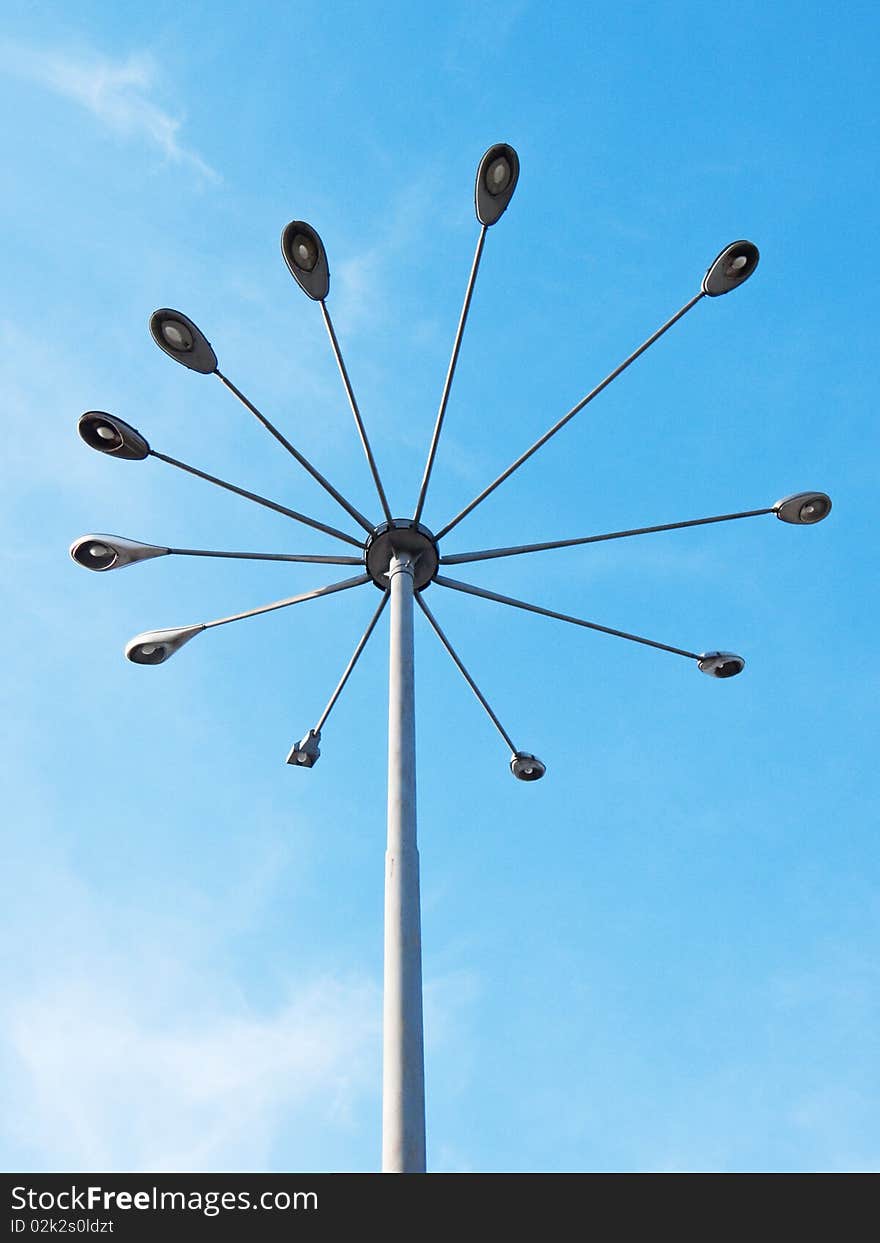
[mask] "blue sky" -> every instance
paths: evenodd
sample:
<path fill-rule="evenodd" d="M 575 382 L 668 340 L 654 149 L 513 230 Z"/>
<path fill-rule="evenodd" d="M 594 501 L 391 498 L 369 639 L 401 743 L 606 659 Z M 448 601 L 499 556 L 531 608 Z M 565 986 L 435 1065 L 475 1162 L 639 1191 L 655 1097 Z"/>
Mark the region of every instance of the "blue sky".
<path fill-rule="evenodd" d="M 4 1169 L 371 1170 L 379 1161 L 387 626 L 381 625 L 328 725 L 314 771 L 285 767 L 287 748 L 316 720 L 376 602 L 372 587 L 219 629 L 155 670 L 125 663 L 122 644 L 142 629 L 207 620 L 334 580 L 335 568 L 168 559 L 97 577 L 68 560 L 69 540 L 91 530 L 180 546 L 316 553 L 340 550 L 332 541 L 154 462 L 119 464 L 85 449 L 74 429 L 83 409 L 108 409 L 137 425 L 156 448 L 339 526 L 345 517 L 214 380 L 177 369 L 150 342 L 146 320 L 156 306 L 180 306 L 212 339 L 222 368 L 362 510 L 380 516 L 317 310 L 294 287 L 277 248 L 282 225 L 299 216 L 319 228 L 331 257 L 331 308 L 394 511 L 412 511 L 477 233 L 471 194 L 478 157 L 495 140 L 516 146 L 523 170 L 510 211 L 490 231 L 424 519 L 437 529 L 692 294 L 721 246 L 745 236 L 762 248 L 756 276 L 730 297 L 705 301 L 450 536 L 444 552 L 565 537 L 759 507 L 806 487 L 831 493 L 834 513 L 814 530 L 763 518 L 464 568 L 459 577 L 690 650 L 738 650 L 749 662 L 742 678 L 712 681 L 679 658 L 431 587 L 426 598 L 516 742 L 548 763 L 544 782 L 514 783 L 503 745 L 421 618 L 416 619 L 429 1167 L 436 1170 L 877 1170 L 880 1159 L 876 720 L 876 326 L 870 261 L 876 228 L 876 7 L 865 4 L 492 4 L 40 5 L 10 2 L 0 25 L 0 100 L 6 168 L 2 331 L 7 434 L 4 458 L 4 946 L 0 1044 L 7 1094 L 0 1153 Z"/>

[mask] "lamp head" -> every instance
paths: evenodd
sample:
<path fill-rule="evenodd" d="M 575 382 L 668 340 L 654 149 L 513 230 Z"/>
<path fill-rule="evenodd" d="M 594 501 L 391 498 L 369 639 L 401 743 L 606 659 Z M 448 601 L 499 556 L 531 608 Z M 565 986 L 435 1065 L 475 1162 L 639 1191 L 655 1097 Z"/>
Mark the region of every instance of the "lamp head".
<path fill-rule="evenodd" d="M 100 411 L 89 411 L 80 416 L 77 427 L 78 433 L 83 441 L 91 448 L 114 457 L 130 460 L 143 460 L 149 455 L 150 449 L 146 440 L 138 431 L 117 417 Z"/>
<path fill-rule="evenodd" d="M 310 225 L 302 221 L 292 221 L 284 229 L 281 236 L 281 247 L 283 256 L 292 275 L 304 292 L 313 300 L 323 301 L 329 293 L 329 267 L 325 250 L 320 237 Z"/>
<path fill-rule="evenodd" d="M 513 754 L 510 761 L 510 769 L 515 778 L 522 781 L 535 781 L 540 779 L 545 775 L 546 766 L 532 754 L 519 751 Z"/>
<path fill-rule="evenodd" d="M 704 276 L 702 287 L 704 293 L 712 297 L 723 295 L 735 289 L 751 276 L 757 267 L 759 259 L 759 252 L 757 247 L 749 241 L 742 240 L 730 244 L 718 255 Z"/>
<path fill-rule="evenodd" d="M 218 365 L 216 355 L 208 340 L 194 322 L 181 312 L 166 307 L 153 312 L 149 322 L 150 332 L 155 342 L 167 355 L 187 368 L 202 374 L 211 374 L 216 371 Z"/>
<path fill-rule="evenodd" d="M 292 747 L 286 762 L 296 767 L 313 767 L 320 755 L 319 741 L 321 736 L 320 731 L 309 730 L 306 736 L 299 742 Z"/>
<path fill-rule="evenodd" d="M 745 666 L 745 660 L 740 656 L 727 652 L 713 651 L 701 655 L 698 659 L 698 667 L 703 673 L 718 678 L 728 678 L 740 674 Z"/>
<path fill-rule="evenodd" d="M 144 665 L 157 665 L 165 662 L 186 643 L 206 628 L 203 623 L 192 626 L 157 630 L 144 632 L 136 636 L 127 643 L 124 650 L 125 657 L 133 663 Z"/>
<path fill-rule="evenodd" d="M 832 507 L 831 499 L 827 494 L 819 492 L 803 492 L 786 497 L 776 503 L 773 508 L 778 518 L 788 523 L 802 525 L 813 525 L 827 517 Z"/>
<path fill-rule="evenodd" d="M 477 218 L 482 225 L 489 226 L 496 223 L 506 209 L 513 195 L 519 175 L 519 161 L 516 151 L 509 145 L 501 143 L 492 146 L 483 156 L 478 167 L 475 186 L 475 206 Z"/>
<path fill-rule="evenodd" d="M 123 567 L 132 563 L 169 554 L 170 549 L 129 540 L 122 537 L 106 535 L 88 535 L 75 540 L 71 545 L 69 551 L 71 557 L 79 566 L 96 571 L 105 571 Z"/>

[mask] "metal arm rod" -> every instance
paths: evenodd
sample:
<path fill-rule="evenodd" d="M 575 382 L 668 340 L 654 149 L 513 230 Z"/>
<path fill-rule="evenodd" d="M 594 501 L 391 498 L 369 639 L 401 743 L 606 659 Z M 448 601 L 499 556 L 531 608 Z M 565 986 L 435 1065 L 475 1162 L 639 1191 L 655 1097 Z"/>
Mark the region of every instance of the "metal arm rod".
<path fill-rule="evenodd" d="M 361 441 L 374 481 L 387 522 L 392 522 L 392 516 L 367 435 L 328 310 L 324 301 L 320 300 L 320 305 L 324 321 L 358 431 Z"/>
<path fill-rule="evenodd" d="M 511 751 L 515 754 L 517 749 L 496 715 L 470 675 L 431 612 L 419 594 L 416 599 L 426 617 L 443 645 Z"/>
<path fill-rule="evenodd" d="M 625 639 L 695 660 L 700 660 L 699 654 L 661 643 L 642 637 L 598 624 L 498 594 L 488 590 L 437 575 L 434 580 L 436 584 L 456 590 L 488 599 L 524 610 Z"/>
<path fill-rule="evenodd" d="M 774 508 L 760 509 L 699 519 L 620 531 L 586 537 L 471 552 L 440 557 L 441 564 L 459 564 L 517 555 L 525 553 L 564 548 L 651 533 L 673 530 L 774 513 Z"/>
<path fill-rule="evenodd" d="M 169 553 L 175 555 L 268 561 L 276 561 L 318 564 L 351 565 L 363 565 L 363 558 L 339 556 L 278 554 L 239 552 L 216 551 L 174 548 L 169 548 Z"/>
<path fill-rule="evenodd" d="M 315 529 L 339 539 L 358 548 L 363 547 L 359 540 L 335 528 L 308 517 L 259 495 L 247 491 L 173 458 L 151 449 L 149 455 L 170 465 L 275 511 Z"/>
<path fill-rule="evenodd" d="M 228 390 L 242 403 L 271 434 L 320 485 L 341 505 L 358 524 L 371 533 L 375 527 L 304 457 L 283 435 L 218 368 L 214 373 Z"/>
<path fill-rule="evenodd" d="M 479 235 L 448 369 L 444 385 L 426 465 L 413 521 L 419 522 L 425 501 L 443 422 L 464 332 L 488 226 L 483 225 Z"/>
<path fill-rule="evenodd" d="M 363 635 L 359 641 L 325 709 L 315 727 L 315 733 L 320 734 L 330 713 L 346 684 L 378 621 L 389 600 L 389 592 L 385 591 L 378 606 Z"/>
<path fill-rule="evenodd" d="M 579 402 L 528 449 L 444 527 L 435 535 L 438 540 L 444 536 L 488 496 L 615 379 L 704 297 L 704 293 L 700 291 Z"/>
<path fill-rule="evenodd" d="M 212 628 L 290 606 L 295 604 L 355 587 L 371 581 L 371 577 L 366 574 L 307 592 L 239 613 L 204 623 L 204 629 Z"/>

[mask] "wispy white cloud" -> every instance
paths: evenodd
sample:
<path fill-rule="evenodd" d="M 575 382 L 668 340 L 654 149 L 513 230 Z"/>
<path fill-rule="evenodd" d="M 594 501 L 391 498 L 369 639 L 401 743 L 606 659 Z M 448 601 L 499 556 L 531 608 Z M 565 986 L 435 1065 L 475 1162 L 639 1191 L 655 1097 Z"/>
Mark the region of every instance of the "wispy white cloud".
<path fill-rule="evenodd" d="M 349 330 L 365 322 L 376 326 L 377 320 L 386 321 L 394 301 L 393 286 L 390 275 L 413 248 L 421 246 L 428 212 L 429 196 L 424 187 L 416 185 L 401 191 L 372 231 L 373 241 L 367 246 L 359 239 L 334 262 L 334 297 L 340 320 L 345 319 Z"/>
<path fill-rule="evenodd" d="M 379 1008 L 376 991 L 365 982 L 322 979 L 301 987 L 272 1013 L 238 1012 L 236 1006 L 190 1015 L 184 1006 L 172 1016 L 137 1004 L 113 981 L 82 977 L 23 1000 L 9 1016 L 8 1036 L 18 1097 L 8 1115 L 16 1149 L 50 1168 L 172 1171 L 271 1167 L 273 1143 L 280 1128 L 300 1124 L 311 1129 L 329 1121 L 345 1126 L 361 1096 L 372 1087 Z"/>
<path fill-rule="evenodd" d="M 8 1091 L 0 1124 L 0 1153 L 8 1168 L 154 1171 L 295 1168 L 310 1168 L 315 1142 L 341 1149 L 377 1089 L 381 995 L 371 975 L 294 968 L 265 998 L 252 996 L 228 961 L 242 935 L 252 933 L 273 880 L 266 867 L 278 850 L 256 851 L 266 857 L 243 869 L 233 891 L 217 904 L 209 895 L 187 890 L 188 918 L 182 923 L 173 909 L 154 909 L 147 922 L 130 894 L 118 901 L 84 880 L 47 824 L 52 817 L 44 807 L 36 833 L 41 861 L 36 889 L 41 907 L 58 913 L 52 924 L 36 921 L 6 976 L 0 1013 L 0 1073 Z M 14 872 L 34 876 L 32 842 L 21 840 L 14 845 Z M 34 893 L 29 897 L 5 896 L 4 908 L 21 927 Z M 216 917 L 220 904 L 234 917 Z"/>
<path fill-rule="evenodd" d="M 26 79 L 86 109 L 104 125 L 122 137 L 147 141 L 173 163 L 188 165 L 204 177 L 216 181 L 220 176 L 200 156 L 181 142 L 182 121 L 155 102 L 154 96 L 159 84 L 159 74 L 154 58 L 147 53 L 133 54 L 117 62 L 91 50 L 40 49 L 5 40 L 0 43 L 0 70 L 8 75 Z"/>
<path fill-rule="evenodd" d="M 342 1152 L 367 1117 L 378 1128 L 381 1009 L 381 983 L 370 973 L 295 970 L 257 1001 L 228 964 L 240 937 L 253 933 L 282 873 L 283 850 L 268 836 L 221 900 L 186 889 L 188 916 L 181 922 L 176 894 L 172 909 L 157 909 L 146 924 L 136 903 L 96 891 L 72 865 L 48 825 L 52 815 L 43 807 L 36 842 L 21 841 L 11 871 L 26 876 L 35 844 L 40 858 L 39 904 L 64 914 L 54 924 L 36 928 L 6 978 L 0 1013 L 0 1073 L 8 1090 L 0 1121 L 0 1159 L 28 1169 L 171 1171 L 310 1169 L 332 1151 Z M 452 1044 L 457 1050 L 454 1075 L 445 1077 L 445 1091 L 462 1091 L 471 1076 L 469 1024 L 481 983 L 469 968 L 432 972 L 426 981 L 426 1017 L 432 1051 Z M 28 891 L 3 903 L 8 913 L 29 909 L 34 896 Z M 447 1158 L 458 1169 L 465 1157 Z"/>

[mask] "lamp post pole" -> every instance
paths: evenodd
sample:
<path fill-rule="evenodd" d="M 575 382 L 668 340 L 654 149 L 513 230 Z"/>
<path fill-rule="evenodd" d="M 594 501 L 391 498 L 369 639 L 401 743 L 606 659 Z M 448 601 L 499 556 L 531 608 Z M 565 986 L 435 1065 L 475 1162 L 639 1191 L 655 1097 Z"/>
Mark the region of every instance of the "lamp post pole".
<path fill-rule="evenodd" d="M 416 818 L 413 610 L 415 558 L 400 550 L 392 556 L 388 572 L 390 597 L 389 724 L 387 843 L 385 862 L 384 1019 L 383 1024 L 383 1173 L 425 1173 L 426 1166 L 419 864 Z"/>

